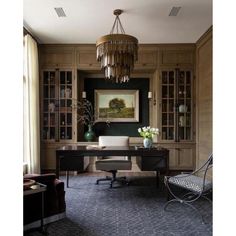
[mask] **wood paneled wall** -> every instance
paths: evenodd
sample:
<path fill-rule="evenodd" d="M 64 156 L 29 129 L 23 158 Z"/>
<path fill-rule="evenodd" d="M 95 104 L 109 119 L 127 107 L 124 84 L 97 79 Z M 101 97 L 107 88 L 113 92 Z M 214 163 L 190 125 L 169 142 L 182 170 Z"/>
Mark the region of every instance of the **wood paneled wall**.
<path fill-rule="evenodd" d="M 196 86 L 196 161 L 197 167 L 202 165 L 206 160 L 208 156 L 212 151 L 213 134 L 213 130 L 212 126 L 213 122 L 213 101 L 212 84 L 213 80 L 212 73 L 212 27 L 196 42 Z"/>

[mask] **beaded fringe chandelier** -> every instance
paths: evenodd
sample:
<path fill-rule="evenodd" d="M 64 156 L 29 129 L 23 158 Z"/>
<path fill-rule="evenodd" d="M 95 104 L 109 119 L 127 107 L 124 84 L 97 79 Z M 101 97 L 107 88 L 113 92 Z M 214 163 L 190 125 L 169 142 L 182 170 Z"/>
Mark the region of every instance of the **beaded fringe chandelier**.
<path fill-rule="evenodd" d="M 97 61 L 101 62 L 101 67 L 105 74 L 105 78 L 113 81 L 117 83 L 120 83 L 129 81 L 130 75 L 134 67 L 134 63 L 138 58 L 138 39 L 130 35 L 125 34 L 125 32 L 120 21 L 119 16 L 123 11 L 118 9 L 113 12 L 116 17 L 110 33 L 109 35 L 105 35 L 98 39 L 96 43 L 97 51 Z"/>

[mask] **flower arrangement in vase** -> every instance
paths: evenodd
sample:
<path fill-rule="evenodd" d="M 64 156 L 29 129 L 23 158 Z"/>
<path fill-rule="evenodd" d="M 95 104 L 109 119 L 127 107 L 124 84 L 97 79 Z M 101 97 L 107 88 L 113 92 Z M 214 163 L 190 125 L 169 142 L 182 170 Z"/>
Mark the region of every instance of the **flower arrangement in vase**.
<path fill-rule="evenodd" d="M 159 135 L 159 129 L 157 128 L 152 128 L 149 126 L 147 127 L 143 127 L 138 129 L 139 134 L 144 138 L 143 143 L 143 144 L 145 148 L 149 148 L 151 147 L 153 142 L 153 138 L 155 135 Z"/>

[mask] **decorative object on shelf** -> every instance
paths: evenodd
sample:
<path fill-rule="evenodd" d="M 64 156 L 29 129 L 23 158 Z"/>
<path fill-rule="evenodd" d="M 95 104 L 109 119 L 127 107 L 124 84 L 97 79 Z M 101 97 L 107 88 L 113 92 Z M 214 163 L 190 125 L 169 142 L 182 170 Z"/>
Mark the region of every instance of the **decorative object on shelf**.
<path fill-rule="evenodd" d="M 130 35 L 125 34 L 123 27 L 119 18 L 119 15 L 124 11 L 117 9 L 113 12 L 116 17 L 112 28 L 110 34 L 103 36 L 97 40 L 96 44 L 97 52 L 97 61 L 101 62 L 101 67 L 105 73 L 105 78 L 117 82 L 115 83 L 120 83 L 129 81 L 130 74 L 134 67 L 134 63 L 138 58 L 138 39 Z"/>
<path fill-rule="evenodd" d="M 71 98 L 72 92 L 70 88 L 66 88 L 65 90 L 65 94 L 66 98 Z"/>
<path fill-rule="evenodd" d="M 143 127 L 138 129 L 139 134 L 144 138 L 143 143 L 144 147 L 147 148 L 151 148 L 152 146 L 153 141 L 153 137 L 156 135 L 159 135 L 159 129 L 157 128 L 152 128 L 149 126 L 147 127 Z"/>
<path fill-rule="evenodd" d="M 182 127 L 186 126 L 186 118 L 184 116 L 180 116 L 179 119 L 179 126 Z"/>
<path fill-rule="evenodd" d="M 49 103 L 48 107 L 49 111 L 50 112 L 54 112 L 55 110 L 55 104 L 53 103 Z"/>
<path fill-rule="evenodd" d="M 61 89 L 60 93 L 60 97 L 64 98 L 65 96 L 65 90 L 63 89 Z"/>
<path fill-rule="evenodd" d="M 182 104 L 182 105 L 179 106 L 179 112 L 183 113 L 187 112 L 187 106 Z"/>

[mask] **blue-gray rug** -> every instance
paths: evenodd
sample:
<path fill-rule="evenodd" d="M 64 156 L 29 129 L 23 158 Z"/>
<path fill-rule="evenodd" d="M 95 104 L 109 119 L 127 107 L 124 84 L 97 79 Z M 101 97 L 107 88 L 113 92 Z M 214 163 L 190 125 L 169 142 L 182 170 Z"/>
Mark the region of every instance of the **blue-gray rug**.
<path fill-rule="evenodd" d="M 161 191 L 157 189 L 155 183 L 155 177 L 130 177 L 132 182 L 130 186 L 124 186 L 110 189 L 108 183 L 104 182 L 97 185 L 95 184 L 97 177 L 84 175 L 70 177 L 70 188 L 66 188 L 66 218 L 56 222 L 47 225 L 47 235 L 52 236 L 144 236 L 201 236 L 208 236 L 212 235 L 212 206 L 206 200 L 200 200 L 194 204 L 203 215 L 207 224 L 203 224 L 198 215 L 189 208 L 181 204 L 175 203 L 169 206 L 169 211 L 164 213 L 163 208 L 166 201 L 166 197 L 162 187 Z M 42 234 L 39 232 L 31 232 L 24 235 L 33 236 L 37 236 Z M 60 178 L 65 181 L 64 177 Z"/>

